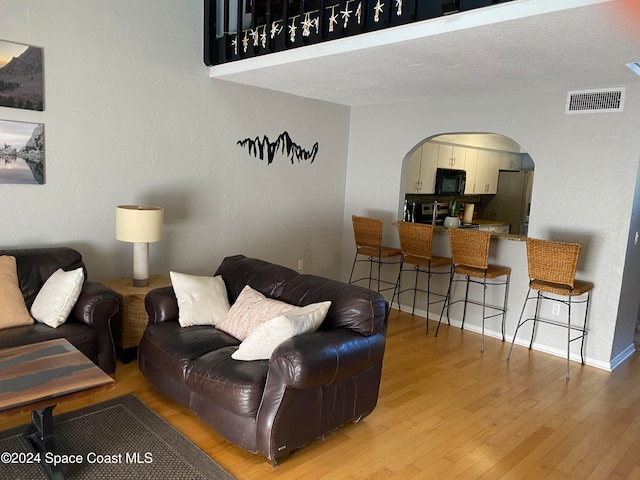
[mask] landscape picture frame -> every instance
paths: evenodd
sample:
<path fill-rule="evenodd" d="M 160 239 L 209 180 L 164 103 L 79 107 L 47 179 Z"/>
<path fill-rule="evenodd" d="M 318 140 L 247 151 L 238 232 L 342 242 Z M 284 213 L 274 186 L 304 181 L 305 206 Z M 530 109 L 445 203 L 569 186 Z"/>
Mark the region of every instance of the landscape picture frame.
<path fill-rule="evenodd" d="M 44 77 L 43 48 L 2 40 L 0 40 L 0 106 L 40 111 L 44 111 Z"/>
<path fill-rule="evenodd" d="M 45 183 L 45 177 L 44 124 L 38 123 L 22 122 L 0 119 L 0 184 L 22 184 L 41 185 Z"/>

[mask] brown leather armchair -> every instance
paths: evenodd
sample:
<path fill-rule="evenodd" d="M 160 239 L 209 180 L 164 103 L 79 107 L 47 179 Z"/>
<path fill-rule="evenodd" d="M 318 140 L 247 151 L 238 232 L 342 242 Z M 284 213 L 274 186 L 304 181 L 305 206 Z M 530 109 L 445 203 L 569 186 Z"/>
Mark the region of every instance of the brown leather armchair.
<path fill-rule="evenodd" d="M 85 280 L 79 297 L 68 319 L 61 325 L 55 328 L 36 322 L 32 325 L 0 329 L 0 348 L 7 348 L 60 338 L 65 338 L 106 373 L 114 373 L 116 366 L 115 352 L 110 323 L 112 317 L 118 312 L 121 302 L 120 296 L 110 289 L 97 283 Z M 27 308 L 30 309 L 39 291 L 49 276 L 59 268 L 68 271 L 82 267 L 86 277 L 86 269 L 80 253 L 69 247 L 1 250 L 0 255 L 9 255 L 16 258 L 18 280 Z"/>
<path fill-rule="evenodd" d="M 327 316 L 317 332 L 300 335 L 285 341 L 276 348 L 269 360 L 239 361 L 231 358 L 241 341 L 212 326 L 180 327 L 178 320 L 179 311 L 173 288 L 168 287 L 151 291 L 144 300 L 150 321 L 139 346 L 138 357 L 139 368 L 152 385 L 167 396 L 189 408 L 230 441 L 251 452 L 263 455 L 275 465 L 283 460 L 294 450 L 350 421 L 358 421 L 370 413 L 377 403 L 386 338 L 388 306 L 381 294 L 361 287 L 310 275 L 300 275 L 291 269 L 239 255 L 225 258 L 215 274 L 224 278 L 230 303 L 234 302 L 246 284 L 267 296 L 300 306 L 327 300 L 332 302 Z"/>

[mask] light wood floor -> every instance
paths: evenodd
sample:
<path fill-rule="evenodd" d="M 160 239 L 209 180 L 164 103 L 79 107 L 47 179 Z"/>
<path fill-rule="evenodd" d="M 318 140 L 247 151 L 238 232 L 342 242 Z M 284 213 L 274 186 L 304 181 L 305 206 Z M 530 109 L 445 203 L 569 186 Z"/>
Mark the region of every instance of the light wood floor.
<path fill-rule="evenodd" d="M 640 479 L 640 360 L 636 354 L 612 373 L 572 362 L 572 380 L 565 382 L 565 364 L 563 359 L 516 346 L 509 365 L 505 360 L 509 345 L 487 337 L 485 353 L 480 354 L 480 335 L 453 327 L 443 327 L 438 338 L 434 338 L 435 322 L 427 337 L 424 333 L 424 319 L 393 311 L 391 315 L 379 403 L 375 410 L 359 424 L 350 424 L 294 453 L 276 469 L 261 457 L 247 453 L 227 442 L 187 410 L 155 392 L 137 370 L 136 364 L 118 365 L 116 388 L 108 393 L 58 406 L 56 412 L 76 409 L 89 403 L 132 392 L 214 458 L 239 479 L 462 479 Z M 0 421 L 0 429 L 28 422 L 27 415 Z"/>

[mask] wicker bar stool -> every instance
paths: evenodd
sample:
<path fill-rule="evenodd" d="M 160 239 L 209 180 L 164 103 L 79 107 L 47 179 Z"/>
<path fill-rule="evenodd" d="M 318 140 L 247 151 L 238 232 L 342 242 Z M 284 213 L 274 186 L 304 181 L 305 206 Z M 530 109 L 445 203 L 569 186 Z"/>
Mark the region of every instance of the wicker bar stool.
<path fill-rule="evenodd" d="M 415 312 L 416 295 L 418 291 L 426 293 L 427 297 L 426 308 L 427 317 L 426 322 L 426 333 L 428 333 L 428 314 L 430 305 L 444 302 L 446 298 L 445 294 L 431 292 L 431 275 L 436 274 L 450 274 L 451 267 L 445 271 L 432 271 L 437 268 L 452 265 L 452 259 L 447 257 L 433 256 L 432 251 L 433 229 L 431 225 L 403 222 L 398 222 L 397 226 L 398 230 L 402 254 L 399 272 L 390 306 L 398 295 L 398 307 L 401 311 L 400 298 L 401 293 L 413 290 L 412 316 Z M 402 290 L 400 285 L 402 272 L 415 271 L 415 279 L 413 287 Z M 427 273 L 427 290 L 418 289 L 418 278 L 420 273 Z M 431 301 L 430 297 L 432 293 L 441 298 L 437 300 Z M 403 268 L 410 264 L 413 268 Z"/>
<path fill-rule="evenodd" d="M 378 266 L 377 281 L 377 292 L 394 289 L 396 284 L 381 279 L 381 268 L 383 264 L 398 263 L 400 262 L 384 262 L 381 260 L 396 257 L 400 257 L 402 253 L 400 249 L 382 246 L 383 222 L 382 218 L 376 218 L 364 217 L 353 215 L 352 220 L 356 247 L 356 251 L 349 280 L 349 283 L 356 283 L 364 280 L 368 280 L 368 288 L 371 289 L 371 283 L 373 279 L 373 265 L 375 262 Z M 359 262 L 369 262 L 369 276 L 353 280 L 353 276 L 356 264 Z M 391 286 L 381 289 L 381 283 Z M 367 257 L 366 259 L 359 259 L 359 255 Z"/>
<path fill-rule="evenodd" d="M 592 283 L 574 279 L 581 247 L 578 243 L 566 243 L 528 238 L 526 242 L 529 280 L 529 286 L 527 294 L 513 338 L 507 359 L 509 361 L 519 328 L 528 321 L 533 321 L 533 325 L 529 349 L 531 350 L 535 336 L 537 324 L 540 322 L 567 328 L 567 351 L 566 380 L 570 380 L 570 349 L 571 343 L 577 340 L 581 340 L 580 354 L 584 366 L 584 340 L 587 334 L 586 325 L 590 298 L 593 287 Z M 544 319 L 539 316 L 542 299 L 557 302 L 567 306 L 567 322 Z M 578 303 L 585 303 L 585 315 L 581 326 L 572 324 L 572 306 Z M 523 319 L 526 306 L 529 300 L 536 300 L 535 312 L 533 317 Z M 577 331 L 578 335 L 572 338 L 572 333 Z M 536 294 L 532 295 L 532 290 L 536 290 Z"/>
<path fill-rule="evenodd" d="M 505 341 L 505 324 L 511 268 L 489 264 L 488 260 L 491 232 L 467 229 L 451 228 L 449 232 L 450 245 L 453 263 L 448 292 L 435 335 L 437 336 L 445 309 L 447 310 L 447 320 L 449 324 L 449 306 L 464 300 L 463 318 L 461 328 L 464 328 L 467 306 L 470 303 L 482 306 L 482 337 L 481 352 L 484 352 L 484 342 L 485 320 L 502 315 L 502 340 Z M 486 305 L 486 289 L 490 286 L 505 286 L 503 307 Z M 466 280 L 465 298 L 451 302 L 452 283 L 465 280 L 455 280 L 455 274 L 464 275 Z M 483 286 L 483 295 L 482 302 L 468 299 L 469 283 L 475 283 Z M 497 312 L 497 313 L 487 316 L 485 312 L 487 308 Z M 487 282 L 487 280 L 494 280 L 501 277 L 506 277 L 504 281 L 497 281 Z"/>

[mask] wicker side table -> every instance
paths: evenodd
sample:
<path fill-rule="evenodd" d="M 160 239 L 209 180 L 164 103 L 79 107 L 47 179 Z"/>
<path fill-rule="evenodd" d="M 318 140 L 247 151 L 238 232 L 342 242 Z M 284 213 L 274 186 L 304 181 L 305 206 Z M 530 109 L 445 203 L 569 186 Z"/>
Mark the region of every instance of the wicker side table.
<path fill-rule="evenodd" d="M 118 355 L 123 363 L 128 363 L 135 355 L 138 344 L 148 323 L 148 319 L 143 302 L 148 292 L 154 289 L 172 285 L 170 279 L 159 275 L 150 275 L 149 285 L 144 287 L 133 287 L 131 278 L 125 278 L 114 280 L 99 281 L 102 284 L 110 288 L 122 296 L 122 309 L 114 319 L 112 326 L 113 333 Z"/>

